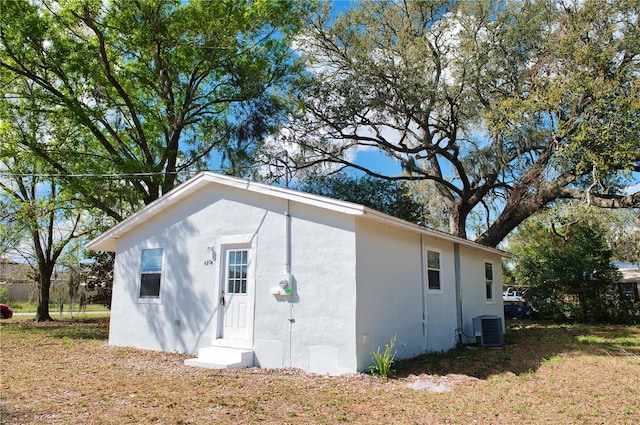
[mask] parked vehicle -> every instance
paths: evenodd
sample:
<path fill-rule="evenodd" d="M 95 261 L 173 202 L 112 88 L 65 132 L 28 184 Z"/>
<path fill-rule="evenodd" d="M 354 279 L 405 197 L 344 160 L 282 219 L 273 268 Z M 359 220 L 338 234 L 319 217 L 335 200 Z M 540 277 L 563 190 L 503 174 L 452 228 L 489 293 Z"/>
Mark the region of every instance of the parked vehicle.
<path fill-rule="evenodd" d="M 532 315 L 532 309 L 530 305 L 528 305 L 526 301 L 522 300 L 523 301 L 504 301 L 504 310 L 505 316 L 512 317 L 527 317 Z"/>
<path fill-rule="evenodd" d="M 512 288 L 507 288 L 509 289 L 503 293 L 504 314 L 508 317 L 526 317 L 531 316 L 533 311 L 531 307 L 524 298 L 524 293 L 517 291 Z"/>
<path fill-rule="evenodd" d="M 7 319 L 12 317 L 13 315 L 13 311 L 10 306 L 4 304 L 0 304 L 0 318 L 2 319 L 7 318 Z"/>

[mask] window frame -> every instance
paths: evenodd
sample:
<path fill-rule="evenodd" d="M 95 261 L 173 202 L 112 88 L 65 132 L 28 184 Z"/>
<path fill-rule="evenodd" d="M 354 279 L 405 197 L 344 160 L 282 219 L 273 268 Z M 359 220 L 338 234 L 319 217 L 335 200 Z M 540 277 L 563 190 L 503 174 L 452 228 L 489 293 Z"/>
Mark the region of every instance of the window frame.
<path fill-rule="evenodd" d="M 425 259 L 425 275 L 427 292 L 433 294 L 440 294 L 444 293 L 443 278 L 442 258 L 443 256 L 441 250 L 428 247 L 425 247 L 424 253 Z M 430 271 L 438 271 L 438 288 L 430 288 Z M 434 253 L 438 254 L 438 269 L 429 266 L 429 253 Z"/>
<path fill-rule="evenodd" d="M 142 248 L 140 252 L 140 265 L 138 279 L 137 302 L 145 304 L 161 304 L 164 284 L 165 256 L 165 249 L 162 247 L 156 247 L 152 248 Z M 158 275 L 157 291 L 158 295 L 142 295 L 145 276 L 153 276 Z M 152 251 L 160 251 L 160 260 L 157 268 L 146 269 L 149 264 L 153 266 L 155 262 L 153 258 L 149 258 L 150 262 L 149 263 L 145 262 L 145 253 L 148 253 Z"/>
<path fill-rule="evenodd" d="M 493 304 L 496 302 L 495 277 L 495 271 L 494 262 L 489 260 L 484 260 L 483 274 L 484 278 L 484 293 L 487 304 Z M 491 277 L 489 278 L 487 274 L 487 266 L 491 266 Z M 491 297 L 488 296 L 488 291 L 489 287 L 491 291 Z"/>
<path fill-rule="evenodd" d="M 225 265 L 226 269 L 225 282 L 225 290 L 226 294 L 230 294 L 247 295 L 248 275 L 250 263 L 250 248 L 228 248 L 226 251 Z M 235 257 L 240 253 L 242 258 L 238 262 Z M 234 262 L 231 261 L 231 254 L 234 253 Z M 231 290 L 231 285 L 233 285 L 233 290 Z M 240 272 L 239 276 L 236 274 Z"/>
<path fill-rule="evenodd" d="M 621 294 L 625 297 L 633 302 L 640 300 L 639 294 L 640 290 L 640 283 L 636 282 L 619 282 L 619 289 Z M 627 284 L 632 291 L 629 291 L 623 289 Z"/>

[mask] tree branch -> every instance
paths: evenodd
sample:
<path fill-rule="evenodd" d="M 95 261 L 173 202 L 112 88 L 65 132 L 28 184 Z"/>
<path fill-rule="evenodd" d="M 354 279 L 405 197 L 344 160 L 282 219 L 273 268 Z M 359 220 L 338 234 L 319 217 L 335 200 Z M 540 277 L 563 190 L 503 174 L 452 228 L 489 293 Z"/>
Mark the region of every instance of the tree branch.
<path fill-rule="evenodd" d="M 559 198 L 580 200 L 586 202 L 589 200 L 589 205 L 590 205 L 602 208 L 609 208 L 613 209 L 618 208 L 640 208 L 640 192 L 628 195 L 619 195 L 599 194 L 576 189 L 566 188 L 559 188 Z"/>

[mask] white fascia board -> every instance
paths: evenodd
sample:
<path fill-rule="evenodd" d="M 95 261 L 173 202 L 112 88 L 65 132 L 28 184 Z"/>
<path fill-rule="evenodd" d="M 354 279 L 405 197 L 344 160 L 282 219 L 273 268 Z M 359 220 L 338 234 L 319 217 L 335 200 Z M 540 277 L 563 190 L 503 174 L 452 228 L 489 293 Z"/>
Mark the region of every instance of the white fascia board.
<path fill-rule="evenodd" d="M 478 244 L 474 242 L 432 229 L 426 228 L 357 204 L 326 197 L 232 177 L 205 171 L 187 181 L 111 228 L 87 244 L 87 249 L 115 252 L 117 245 L 117 239 L 131 230 L 138 224 L 146 221 L 189 195 L 199 188 L 212 184 L 217 184 L 287 200 L 344 214 L 355 216 L 359 216 L 409 231 L 467 246 L 471 248 L 499 255 L 503 257 L 511 257 L 507 252 Z"/>
<path fill-rule="evenodd" d="M 115 252 L 117 244 L 117 239 L 134 228 L 138 224 L 146 221 L 189 195 L 199 188 L 212 184 L 218 184 L 224 186 L 275 197 L 350 215 L 364 215 L 364 207 L 358 204 L 347 202 L 270 185 L 250 181 L 205 171 L 185 182 L 122 221 L 91 241 L 86 246 L 90 250 Z"/>
<path fill-rule="evenodd" d="M 363 215 L 365 207 L 361 205 L 326 197 L 275 186 L 249 181 L 227 176 L 216 174 L 209 172 L 205 172 L 206 176 L 210 181 L 228 186 L 247 190 L 253 192 L 275 197 L 338 212 L 351 215 Z"/>
<path fill-rule="evenodd" d="M 466 246 L 470 248 L 498 255 L 505 258 L 510 258 L 512 255 L 507 252 L 494 248 L 482 245 L 472 241 L 444 232 L 424 227 L 365 207 L 363 216 L 368 219 L 406 230 L 412 232 L 428 236 L 435 239 L 444 240 Z"/>
<path fill-rule="evenodd" d="M 117 239 L 122 235 L 129 231 L 138 224 L 146 221 L 160 212 L 166 209 L 196 189 L 207 183 L 201 179 L 202 174 L 178 186 L 166 194 L 141 209 L 103 233 L 91 241 L 87 243 L 86 247 L 90 250 L 115 252 Z"/>

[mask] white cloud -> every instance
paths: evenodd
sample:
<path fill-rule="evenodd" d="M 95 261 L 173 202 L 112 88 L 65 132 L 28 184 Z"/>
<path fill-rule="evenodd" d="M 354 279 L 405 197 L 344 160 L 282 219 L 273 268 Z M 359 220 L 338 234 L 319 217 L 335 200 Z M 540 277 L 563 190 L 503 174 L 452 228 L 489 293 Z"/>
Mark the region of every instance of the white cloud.
<path fill-rule="evenodd" d="M 639 183 L 632 185 L 625 188 L 625 194 L 630 195 L 635 193 L 640 192 L 640 183 Z"/>

